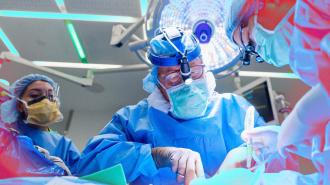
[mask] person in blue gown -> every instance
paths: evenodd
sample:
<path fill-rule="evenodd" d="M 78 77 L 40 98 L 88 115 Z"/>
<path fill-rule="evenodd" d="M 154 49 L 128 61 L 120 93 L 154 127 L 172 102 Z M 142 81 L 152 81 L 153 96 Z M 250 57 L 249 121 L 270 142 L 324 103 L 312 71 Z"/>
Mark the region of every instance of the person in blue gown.
<path fill-rule="evenodd" d="M 292 155 L 298 155 L 311 160 L 317 170 L 316 180 L 314 184 L 330 184 L 330 170 L 329 166 L 330 160 L 330 82 L 330 24 L 329 20 L 330 15 L 329 11 L 330 5 L 327 0 L 314 1 L 310 0 L 294 0 L 268 1 L 230 0 L 226 3 L 225 30 L 228 37 L 244 51 L 249 45 L 254 47 L 257 54 L 267 62 L 277 67 L 281 67 L 285 65 L 289 65 L 294 73 L 306 84 L 312 87 L 299 101 L 287 118 L 283 121 L 281 129 L 275 132 L 266 128 L 259 128 L 249 133 L 244 134 L 246 138 L 260 139 L 266 141 L 273 140 L 271 146 L 266 143 L 259 144 L 258 148 L 272 148 L 271 151 L 280 153 L 283 157 L 288 157 Z"/>
<path fill-rule="evenodd" d="M 119 163 L 123 166 L 127 180 L 131 184 L 177 184 L 181 183 L 188 184 L 192 179 L 203 176 L 207 177 L 214 176 L 228 152 L 232 149 L 240 146 L 243 142 L 240 135 L 244 128 L 244 121 L 246 110 L 251 105 L 242 97 L 229 93 L 220 94 L 214 91 L 215 87 L 215 80 L 213 74 L 207 71 L 201 55 L 201 50 L 199 44 L 194 36 L 177 28 L 162 28 L 150 42 L 150 47 L 148 56 L 153 65 L 152 70 L 144 80 L 144 89 L 151 94 L 135 105 L 127 106 L 115 113 L 111 120 L 101 131 L 98 135 L 91 138 L 83 151 L 77 167 L 80 175 L 86 175 L 112 166 Z M 259 126 L 265 123 L 256 111 L 255 116 L 255 125 Z"/>
<path fill-rule="evenodd" d="M 50 129 L 49 126 L 62 120 L 63 116 L 59 109 L 60 103 L 58 96 L 58 85 L 53 80 L 46 76 L 38 74 L 30 74 L 19 79 L 10 86 L 10 99 L 1 104 L 1 117 L 3 122 L 7 123 L 8 129 L 15 130 L 20 135 L 30 137 L 34 145 L 36 145 L 39 151 L 57 161 L 63 160 L 63 161 L 70 171 L 74 172 L 74 167 L 80 156 L 80 152 L 71 140 Z"/>

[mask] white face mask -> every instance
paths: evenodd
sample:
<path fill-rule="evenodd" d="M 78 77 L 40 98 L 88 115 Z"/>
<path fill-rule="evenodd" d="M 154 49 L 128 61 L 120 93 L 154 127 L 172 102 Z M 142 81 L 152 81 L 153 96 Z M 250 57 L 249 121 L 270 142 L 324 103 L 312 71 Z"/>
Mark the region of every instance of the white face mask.
<path fill-rule="evenodd" d="M 266 62 L 271 64 L 277 67 L 281 67 L 285 65 L 289 64 L 290 58 L 289 59 L 291 38 L 293 33 L 293 27 L 288 20 L 293 13 L 295 8 L 292 8 L 276 27 L 275 29 L 271 31 L 264 28 L 257 21 L 257 16 L 255 16 L 254 23 L 254 27 L 252 32 L 255 39 L 256 45 L 256 51 Z"/>
<path fill-rule="evenodd" d="M 176 118 L 187 120 L 203 116 L 207 108 L 208 100 L 210 95 L 208 91 L 207 83 L 205 78 L 200 78 L 202 79 L 193 80 L 191 84 L 187 85 L 184 83 L 166 90 L 166 92 L 169 98 L 171 106 L 170 111 Z"/>
<path fill-rule="evenodd" d="M 184 84 L 184 83 L 166 90 L 170 103 L 170 111 L 173 115 L 173 116 L 177 118 L 186 120 L 195 118 L 200 117 L 204 115 L 207 108 L 209 102 L 209 98 L 213 95 L 215 87 L 215 80 L 213 74 L 210 72 L 205 72 L 205 77 L 200 79 L 195 80 L 189 85 Z"/>
<path fill-rule="evenodd" d="M 165 113 L 168 113 L 172 107 L 169 102 L 165 100 L 163 96 L 159 90 L 155 90 L 152 94 L 151 93 L 147 99 L 147 100 L 150 106 Z M 212 72 L 205 72 L 207 88 L 211 98 L 214 92 L 216 85 L 216 84 L 214 76 Z"/>

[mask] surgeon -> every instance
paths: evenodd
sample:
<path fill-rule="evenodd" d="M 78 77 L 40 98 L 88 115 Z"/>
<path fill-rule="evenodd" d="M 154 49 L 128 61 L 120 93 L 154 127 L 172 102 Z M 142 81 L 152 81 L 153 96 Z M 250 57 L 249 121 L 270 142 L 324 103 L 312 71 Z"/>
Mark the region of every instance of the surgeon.
<path fill-rule="evenodd" d="M 135 105 L 125 107 L 116 112 L 112 119 L 99 134 L 91 139 L 82 154 L 78 167 L 81 175 L 89 174 L 112 166 L 119 163 L 123 165 L 126 177 L 130 184 L 189 184 L 192 179 L 205 176 L 210 177 L 216 173 L 227 153 L 232 149 L 240 146 L 243 142 L 240 137 L 244 124 L 245 112 L 250 105 L 244 98 L 230 93 L 222 94 L 215 92 L 215 79 L 211 72 L 208 72 L 202 58 L 201 50 L 198 42 L 193 35 L 175 27 L 159 29 L 155 36 L 150 42 L 150 47 L 148 51 L 148 57 L 153 65 L 151 72 L 143 81 L 143 87 L 150 95 Z M 265 121 L 255 112 L 255 126 L 263 125 Z"/>
<path fill-rule="evenodd" d="M 258 128 L 249 132 L 244 132 L 241 136 L 247 140 L 250 138 L 261 141 L 267 141 L 267 143 L 261 142 L 254 146 L 258 149 L 266 148 L 270 151 L 278 151 L 271 148 L 277 144 L 278 150 L 283 156 L 289 156 L 292 154 L 297 154 L 311 160 L 318 171 L 320 176 L 318 184 L 330 184 L 330 170 L 329 166 L 330 162 L 330 110 L 330 57 L 330 5 L 329 1 L 294 0 L 268 1 L 246 0 L 231 0 L 227 2 L 226 11 L 226 22 L 225 27 L 228 37 L 241 48 L 242 53 L 262 58 L 262 60 L 279 67 L 289 64 L 294 73 L 304 82 L 311 87 L 311 90 L 305 94 L 282 124 L 282 129 L 273 129 L 272 127 L 262 128 Z M 278 138 L 273 136 L 278 134 Z"/>
<path fill-rule="evenodd" d="M 50 78 L 46 76 L 38 74 L 30 74 L 19 79 L 10 86 L 10 95 L 11 99 L 1 104 L 1 117 L 4 122 L 8 124 L 11 130 L 15 130 L 19 135 L 26 136 L 32 139 L 33 143 L 39 151 L 44 154 L 45 157 L 56 163 L 61 164 L 64 168 L 68 167 L 70 175 L 70 171 L 74 171 L 74 165 L 79 160 L 80 152 L 71 140 L 50 129 L 49 126 L 61 121 L 64 117 L 60 111 L 60 101 L 58 95 L 59 86 Z"/>

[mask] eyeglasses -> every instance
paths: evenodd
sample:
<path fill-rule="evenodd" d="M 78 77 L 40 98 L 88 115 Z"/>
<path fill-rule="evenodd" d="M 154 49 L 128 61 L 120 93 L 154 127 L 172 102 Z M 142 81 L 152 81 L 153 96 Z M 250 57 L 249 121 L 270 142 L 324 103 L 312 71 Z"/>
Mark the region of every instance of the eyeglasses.
<path fill-rule="evenodd" d="M 168 74 L 164 77 L 163 76 L 162 80 L 164 83 L 161 84 L 164 85 L 165 88 L 169 88 L 175 86 L 176 86 L 184 82 L 181 75 L 180 71 L 175 71 L 177 72 L 172 72 Z M 192 66 L 190 67 L 191 73 L 191 78 L 194 80 L 198 79 L 202 77 L 204 73 L 204 69 L 205 65 L 201 64 L 199 65 Z"/>
<path fill-rule="evenodd" d="M 42 99 L 45 97 L 51 101 L 56 101 L 58 100 L 58 96 L 57 93 L 56 93 L 51 90 L 45 91 L 47 90 L 37 89 L 33 89 L 29 91 L 28 94 L 27 94 L 31 102 L 32 101 Z"/>

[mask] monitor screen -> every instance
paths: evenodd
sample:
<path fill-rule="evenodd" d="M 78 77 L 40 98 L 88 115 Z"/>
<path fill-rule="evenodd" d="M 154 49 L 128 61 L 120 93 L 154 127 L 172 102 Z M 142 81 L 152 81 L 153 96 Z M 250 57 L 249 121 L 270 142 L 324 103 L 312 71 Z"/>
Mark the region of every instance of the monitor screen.
<path fill-rule="evenodd" d="M 243 92 L 242 93 L 241 95 L 248 101 L 253 105 L 266 122 L 269 122 L 274 120 L 275 119 L 273 113 L 270 97 L 270 95 L 268 91 L 267 82 L 264 82 L 250 89 Z"/>
<path fill-rule="evenodd" d="M 277 115 L 276 106 L 274 102 L 274 99 L 272 95 L 272 89 L 270 81 L 270 79 L 266 78 L 260 78 L 256 80 L 233 92 L 242 96 L 254 106 L 260 115 L 265 121 L 266 122 L 273 122 L 278 123 L 278 119 Z"/>

